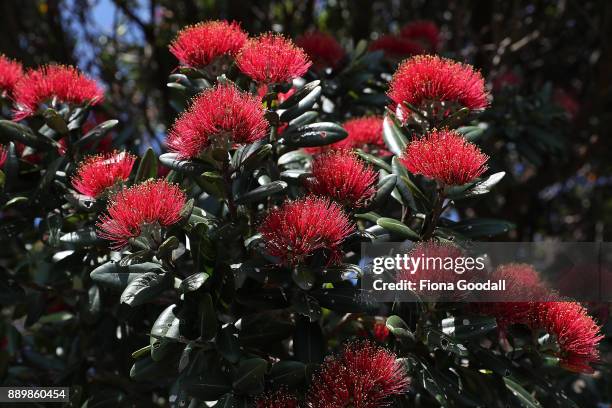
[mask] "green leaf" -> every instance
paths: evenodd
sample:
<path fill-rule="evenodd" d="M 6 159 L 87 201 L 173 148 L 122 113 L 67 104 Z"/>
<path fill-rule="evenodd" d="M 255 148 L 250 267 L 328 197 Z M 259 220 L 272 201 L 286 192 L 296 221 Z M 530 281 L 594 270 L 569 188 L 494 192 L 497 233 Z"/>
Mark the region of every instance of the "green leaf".
<path fill-rule="evenodd" d="M 327 267 L 322 270 L 318 279 L 322 282 L 332 282 L 330 283 L 340 282 L 357 279 L 363 276 L 363 272 L 359 266 L 353 264 L 347 263 L 343 263 L 343 264 L 332 266 Z"/>
<path fill-rule="evenodd" d="M 286 129 L 293 129 L 300 126 L 314 122 L 318 117 L 319 113 L 315 111 L 308 111 L 293 119 L 288 123 L 288 128 Z"/>
<path fill-rule="evenodd" d="M 415 336 L 409 328 L 407 324 L 398 316 L 392 315 L 387 318 L 386 322 L 386 326 L 393 335 L 399 338 L 406 339 L 413 341 L 415 340 Z"/>
<path fill-rule="evenodd" d="M 149 147 L 143 156 L 140 162 L 135 178 L 135 183 L 137 184 L 152 178 L 156 178 L 158 173 L 157 166 L 158 168 L 157 158 L 153 149 Z"/>
<path fill-rule="evenodd" d="M 295 357 L 302 362 L 308 364 L 314 363 L 316 364 L 322 362 L 325 354 L 325 342 L 321 327 L 318 322 L 311 322 L 308 318 L 300 317 L 297 319 L 295 332 L 293 338 L 293 349 Z"/>
<path fill-rule="evenodd" d="M 113 119 L 101 123 L 88 132 L 82 137 L 75 141 L 74 147 L 80 147 L 95 143 L 102 138 L 120 122 Z"/>
<path fill-rule="evenodd" d="M 283 132 L 280 142 L 290 147 L 313 147 L 327 145 L 335 143 L 346 138 L 348 134 L 344 128 L 338 124 L 331 122 L 319 122 L 311 124 L 305 125 L 296 128 L 290 132 L 287 131 Z"/>
<path fill-rule="evenodd" d="M 234 364 L 239 361 L 241 353 L 240 343 L 238 339 L 238 331 L 233 324 L 229 324 L 218 331 L 215 341 L 216 348 L 223 357 L 231 363 Z"/>
<path fill-rule="evenodd" d="M 199 272 L 191 275 L 183 280 L 176 291 L 181 294 L 195 291 L 199 289 L 208 279 L 209 275 L 203 272 Z"/>
<path fill-rule="evenodd" d="M 469 219 L 458 222 L 450 226 L 449 228 L 456 232 L 461 234 L 469 238 L 486 237 L 491 237 L 497 235 L 504 234 L 515 228 L 514 224 L 503 220 L 482 218 L 475 219 Z"/>
<path fill-rule="evenodd" d="M 7 144 L 10 142 L 19 142 L 39 150 L 49 150 L 59 147 L 58 143 L 46 136 L 40 135 L 35 135 L 31 129 L 21 124 L 19 124 L 9 120 L 0 120 L 0 142 Z"/>
<path fill-rule="evenodd" d="M 290 336 L 294 328 L 293 324 L 272 312 L 264 312 L 248 315 L 242 318 L 239 339 L 242 345 L 256 345 L 267 344 L 284 339 Z"/>
<path fill-rule="evenodd" d="M 361 289 L 352 287 L 339 287 L 341 288 L 325 289 L 315 289 L 309 293 L 318 300 L 321 306 L 341 313 L 352 313 L 372 311 L 376 309 L 376 304 L 366 301 L 363 296 Z"/>
<path fill-rule="evenodd" d="M 199 351 L 194 358 L 192 364 L 185 370 L 189 380 L 186 386 L 188 394 L 196 398 L 206 401 L 213 401 L 219 399 L 225 394 L 231 391 L 231 383 L 225 374 L 216 351 L 212 350 L 206 351 Z"/>
<path fill-rule="evenodd" d="M 302 290 L 294 292 L 292 299 L 292 306 L 295 311 L 300 314 L 309 318 L 311 322 L 319 320 L 322 315 L 322 311 L 317 300 L 314 298 L 308 295 L 308 293 Z"/>
<path fill-rule="evenodd" d="M 161 361 L 170 352 L 172 343 L 178 340 L 180 336 L 179 329 L 180 321 L 174 312 L 176 305 L 172 304 L 165 309 L 158 317 L 151 328 L 150 345 L 150 350 L 151 358 L 155 361 Z"/>
<path fill-rule="evenodd" d="M 298 117 L 311 109 L 318 100 L 321 94 L 322 90 L 320 85 L 320 81 L 316 80 L 305 85 L 300 89 L 296 93 L 280 104 L 278 112 L 280 117 L 280 121 L 284 122 L 288 122 Z"/>
<path fill-rule="evenodd" d="M 200 330 L 200 334 L 203 340 L 207 340 L 211 339 L 216 335 L 217 329 L 217 317 L 210 292 L 202 294 L 199 302 Z"/>
<path fill-rule="evenodd" d="M 414 240 L 420 240 L 419 234 L 414 231 L 400 221 L 395 219 L 383 217 L 376 221 L 379 226 L 387 230 L 396 235 L 404 238 L 408 238 Z"/>
<path fill-rule="evenodd" d="M 64 234 L 60 238 L 60 242 L 66 244 L 70 244 L 80 246 L 85 246 L 92 245 L 103 241 L 97 237 L 95 227 L 86 227 L 86 228 L 68 233 Z"/>
<path fill-rule="evenodd" d="M 284 360 L 285 361 L 280 361 L 272 366 L 269 377 L 271 382 L 277 386 L 281 385 L 289 387 L 296 387 L 302 384 L 306 378 L 306 365 L 302 362 L 298 361 Z"/>
<path fill-rule="evenodd" d="M 357 214 L 354 215 L 355 218 L 362 219 L 375 223 L 380 217 L 381 219 L 381 215 L 375 212 L 371 211 L 370 212 Z"/>
<path fill-rule="evenodd" d="M 264 391 L 264 376 L 268 368 L 268 364 L 266 360 L 259 358 L 250 358 L 252 359 L 243 360 L 239 365 L 233 383 L 233 388 L 241 393 L 249 395 L 255 395 Z"/>
<path fill-rule="evenodd" d="M 312 269 L 306 266 L 297 266 L 292 269 L 291 275 L 293 279 L 297 286 L 304 290 L 310 290 L 314 286 L 316 279 L 314 272 Z"/>
<path fill-rule="evenodd" d="M 180 244 L 179 239 L 174 236 L 170 236 L 158 247 L 157 251 L 157 255 L 156 255 L 158 259 L 164 259 L 170 257 L 173 251 L 179 248 Z"/>
<path fill-rule="evenodd" d="M 285 166 L 288 164 L 299 162 L 302 162 L 308 159 L 311 156 L 303 150 L 293 150 L 286 153 L 279 157 L 277 164 L 280 166 Z"/>
<path fill-rule="evenodd" d="M 151 262 L 150 262 L 122 267 L 118 262 L 110 261 L 99 266 L 90 273 L 90 276 L 92 280 L 102 285 L 113 289 L 120 290 L 126 287 L 145 272 L 154 271 L 162 272 L 163 270 L 161 265 Z"/>
<path fill-rule="evenodd" d="M 398 128 L 393 120 L 387 116 L 383 119 L 383 137 L 384 141 L 388 148 L 392 153 L 399 156 L 399 155 L 403 154 L 406 148 L 408 141 L 402 133 L 402 131 Z"/>
<path fill-rule="evenodd" d="M 286 189 L 288 185 L 286 182 L 277 180 L 261 186 L 255 189 L 250 191 L 235 199 L 236 204 L 244 204 L 262 200 L 272 195 L 280 192 Z"/>
<path fill-rule="evenodd" d="M 480 316 L 460 316 L 456 317 L 450 317 L 446 318 L 441 321 L 442 331 L 447 335 L 457 339 L 468 339 L 478 337 L 493 330 L 497 327 L 496 319 L 494 317 Z"/>
<path fill-rule="evenodd" d="M 178 154 L 176 153 L 166 153 L 159 156 L 159 160 L 161 164 L 173 170 L 193 174 L 201 174 L 205 171 L 211 169 L 211 166 L 207 165 L 203 162 L 199 162 L 179 159 Z"/>
<path fill-rule="evenodd" d="M 356 150 L 357 155 L 367 162 L 379 168 L 381 168 L 390 173 L 392 172 L 392 169 L 390 165 L 383 160 L 377 157 L 364 152 L 360 150 Z"/>
<path fill-rule="evenodd" d="M 168 283 L 167 274 L 154 272 L 145 272 L 145 273 L 133 280 L 124 290 L 120 298 L 120 303 L 131 307 L 135 307 L 150 301 L 168 287 Z"/>
<path fill-rule="evenodd" d="M 376 193 L 373 199 L 372 203 L 370 207 L 375 208 L 382 206 L 387 202 L 390 195 L 393 191 L 396 185 L 397 181 L 397 176 L 394 174 L 388 174 L 380 179 L 377 186 Z"/>
<path fill-rule="evenodd" d="M 476 125 L 474 126 L 463 126 L 458 128 L 457 131 L 465 137 L 468 141 L 473 142 L 481 138 L 487 128 L 485 124 L 485 126 Z"/>
<path fill-rule="evenodd" d="M 61 135 L 66 135 L 69 131 L 68 127 L 64 119 L 58 114 L 56 110 L 48 108 L 42 114 L 46 124 L 52 129 L 57 132 Z"/>
<path fill-rule="evenodd" d="M 455 200 L 479 195 L 486 194 L 497 184 L 502 180 L 506 173 L 504 172 L 499 172 L 491 175 L 485 179 L 474 182 L 468 183 L 464 185 L 451 188 L 447 191 L 447 198 Z"/>
<path fill-rule="evenodd" d="M 503 377 L 504 382 L 507 388 L 511 391 L 512 395 L 516 398 L 522 407 L 529 408 L 542 408 L 541 404 L 526 390 L 519 384 L 512 379 L 508 377 Z"/>

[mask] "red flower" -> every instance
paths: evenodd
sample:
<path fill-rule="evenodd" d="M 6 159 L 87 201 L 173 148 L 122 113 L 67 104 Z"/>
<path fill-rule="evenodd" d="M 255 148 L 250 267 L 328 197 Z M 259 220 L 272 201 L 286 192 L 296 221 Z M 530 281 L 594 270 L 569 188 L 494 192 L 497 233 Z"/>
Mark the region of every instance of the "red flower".
<path fill-rule="evenodd" d="M 370 51 L 383 51 L 386 57 L 390 58 L 399 59 L 411 56 L 425 53 L 425 49 L 418 43 L 412 40 L 393 35 L 384 35 L 371 43 L 369 47 Z"/>
<path fill-rule="evenodd" d="M 401 163 L 413 174 L 420 174 L 428 178 L 436 180 L 445 185 L 462 185 L 472 181 L 483 174 L 487 169 L 488 156 L 481 152 L 477 146 L 469 142 L 458 133 L 450 130 L 434 130 L 424 136 L 409 143 L 404 153 L 400 158 Z"/>
<path fill-rule="evenodd" d="M 227 147 L 229 143 L 245 144 L 252 143 L 265 137 L 268 129 L 268 124 L 264 117 L 264 110 L 259 99 L 249 94 L 242 92 L 233 85 L 219 85 L 211 89 L 205 91 L 195 98 L 190 108 L 177 119 L 169 133 L 167 140 L 168 147 L 182 158 L 195 158 L 205 149 L 212 145 Z"/>
<path fill-rule="evenodd" d="M 266 83 L 278 83 L 289 82 L 295 78 L 301 76 L 307 71 L 311 64 L 305 52 L 290 40 L 280 35 L 268 33 L 253 39 L 248 40 L 240 52 L 237 57 L 237 66 L 244 73 L 256 81 Z"/>
<path fill-rule="evenodd" d="M 90 156 L 81 162 L 72 181 L 74 188 L 81 194 L 92 197 L 97 197 L 103 193 L 108 189 L 113 187 L 117 184 L 125 181 L 128 179 L 135 161 L 136 157 L 126 152 L 114 152 Z"/>
<path fill-rule="evenodd" d="M 14 88 L 23 75 L 22 65 L 18 62 L 10 59 L 1 54 L 0 55 L 0 97 L 7 96 L 12 97 L 14 92 Z"/>
<path fill-rule="evenodd" d="M 438 27 L 434 22 L 426 20 L 421 20 L 417 21 L 414 21 L 401 28 L 400 35 L 405 38 L 420 42 L 424 46 L 430 51 L 434 52 L 437 51 L 440 41 L 440 31 Z"/>
<path fill-rule="evenodd" d="M 366 341 L 347 344 L 339 355 L 332 357 L 328 357 L 322 365 L 321 370 L 314 376 L 310 390 L 307 396 L 307 400 L 309 408 L 334 408 L 341 407 L 368 408 L 376 408 L 389 406 L 391 397 L 405 392 L 409 383 L 404 367 L 390 351 Z"/>
<path fill-rule="evenodd" d="M 419 55 L 403 62 L 398 68 L 391 81 L 388 95 L 394 102 L 394 108 L 399 116 L 403 116 L 407 108 L 401 104 L 407 103 L 422 110 L 429 111 L 433 110 L 432 114 L 441 114 L 445 116 L 461 108 L 465 107 L 471 110 L 479 110 L 488 107 L 488 97 L 483 76 L 471 66 L 436 56 Z"/>
<path fill-rule="evenodd" d="M 353 230 L 348 217 L 337 204 L 333 203 L 326 199 L 311 197 L 308 197 L 285 203 L 279 208 L 270 211 L 259 227 L 259 231 L 262 235 L 265 242 L 268 253 L 273 256 L 280 258 L 285 265 L 295 265 L 303 262 L 316 251 L 323 250 L 328 251 L 330 258 L 330 263 L 338 263 L 341 259 L 342 253 L 339 248 L 342 242 Z"/>
<path fill-rule="evenodd" d="M 378 341 L 382 343 L 386 341 L 388 337 L 390 332 L 385 323 L 377 322 L 373 325 L 373 330 L 374 338 Z"/>
<path fill-rule="evenodd" d="M 103 100 L 103 92 L 96 82 L 86 76 L 74 67 L 58 65 L 49 65 L 27 72 L 15 87 L 14 96 L 16 103 L 15 120 L 20 120 L 36 113 L 37 109 L 43 104 L 54 103 L 62 103 L 71 105 L 98 104 Z"/>
<path fill-rule="evenodd" d="M 317 31 L 312 31 L 299 36 L 296 40 L 296 44 L 303 49 L 314 63 L 315 66 L 319 71 L 328 67 L 336 68 L 345 56 L 345 51 L 333 36 Z"/>
<path fill-rule="evenodd" d="M 198 68 L 204 67 L 210 64 L 218 58 L 227 57 L 233 58 L 238 52 L 247 40 L 248 36 L 240 27 L 239 23 L 224 21 L 207 21 L 191 26 L 182 29 L 171 44 L 169 48 L 171 53 L 179 60 L 182 65 Z"/>
<path fill-rule="evenodd" d="M 151 227 L 168 227 L 180 221 L 180 213 L 186 202 L 186 196 L 177 185 L 171 184 L 164 180 L 152 180 L 122 190 L 113 196 L 105 214 L 100 217 L 97 225 L 99 229 L 98 236 L 112 242 L 112 248 L 118 250 L 127 246 L 130 239 L 138 237 Z M 150 239 L 155 237 L 146 236 Z"/>
<path fill-rule="evenodd" d="M 271 393 L 258 397 L 255 401 L 255 408 L 298 408 L 298 401 L 295 395 L 288 393 L 286 390 L 282 389 L 272 393 Z"/>
<path fill-rule="evenodd" d="M 337 150 L 319 156 L 312 162 L 312 177 L 306 181 L 306 187 L 311 193 L 329 198 L 349 208 L 363 208 L 376 193 L 376 187 L 377 173 L 357 158 L 355 154 L 347 150 Z"/>
<path fill-rule="evenodd" d="M 348 120 L 342 125 L 348 133 L 348 137 L 340 142 L 348 143 L 352 148 L 359 148 L 367 152 L 375 150 L 382 156 L 391 155 L 385 144 L 382 136 L 383 128 L 383 118 L 379 116 L 366 116 Z"/>
<path fill-rule="evenodd" d="M 527 323 L 534 329 L 541 329 L 547 333 L 555 336 L 559 349 L 557 354 L 563 367 L 576 372 L 592 372 L 593 370 L 590 364 L 599 360 L 598 344 L 603 337 L 600 333 L 600 328 L 593 320 L 579 303 L 573 302 L 536 302 L 534 306 L 531 321 Z"/>

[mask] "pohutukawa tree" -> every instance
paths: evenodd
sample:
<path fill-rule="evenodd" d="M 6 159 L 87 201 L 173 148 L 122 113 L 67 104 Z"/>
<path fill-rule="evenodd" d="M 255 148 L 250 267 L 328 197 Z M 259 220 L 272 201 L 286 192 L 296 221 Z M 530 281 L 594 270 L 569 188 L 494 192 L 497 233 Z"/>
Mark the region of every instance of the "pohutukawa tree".
<path fill-rule="evenodd" d="M 474 143 L 478 116 L 492 101 L 482 74 L 469 64 L 433 55 L 441 46 L 439 29 L 430 22 L 415 22 L 394 35 L 347 49 L 327 33 L 307 32 L 296 40 L 270 32 L 251 38 L 236 22 L 208 21 L 182 29 L 168 47 L 178 61 L 169 78 L 173 107 L 186 107 L 167 128 L 164 150 L 128 151 L 113 119 L 91 125 L 99 115 L 105 92 L 94 80 L 73 67 L 49 65 L 23 71 L 20 64 L 0 55 L 0 95 L 3 105 L 0 126 L 3 230 L 12 238 L 6 248 L 25 255 L 0 271 L 7 279 L 5 296 L 20 327 L 0 331 L 0 357 L 29 364 L 43 361 L 22 333 L 53 341 L 50 372 L 62 366 L 61 380 L 79 384 L 81 403 L 95 406 L 103 394 L 118 405 L 149 406 L 153 394 L 173 406 L 353 408 L 463 406 L 568 406 L 564 391 L 551 380 L 567 372 L 591 373 L 599 364 L 600 327 L 584 306 L 558 296 L 530 265 L 508 264 L 493 273 L 507 278 L 513 295 L 532 294 L 541 300 L 472 304 L 440 299 L 408 303 L 376 303 L 362 296 L 361 243 L 388 241 L 411 243 L 415 254 L 437 252 L 451 258 L 472 241 L 506 233 L 513 225 L 505 220 L 482 220 L 461 211 L 464 202 L 484 196 L 503 178 L 504 172 L 488 174 L 496 163 Z M 27 267 L 48 271 L 48 281 L 32 281 Z M 14 383 L 35 383 L 15 370 L 8 373 Z M 62 302 L 50 312 L 45 306 L 50 300 Z M 348 92 L 346 84 L 356 84 L 363 92 Z M 108 354 L 127 346 L 132 354 Z"/>

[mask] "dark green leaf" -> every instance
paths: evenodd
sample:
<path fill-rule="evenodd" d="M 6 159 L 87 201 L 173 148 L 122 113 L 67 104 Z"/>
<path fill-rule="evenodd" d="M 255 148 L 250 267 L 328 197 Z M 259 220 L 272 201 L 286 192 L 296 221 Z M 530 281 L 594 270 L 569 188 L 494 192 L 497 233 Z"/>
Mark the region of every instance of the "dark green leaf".
<path fill-rule="evenodd" d="M 153 149 L 149 147 L 143 156 L 140 162 L 135 178 L 135 183 L 140 183 L 149 179 L 153 179 L 157 177 L 158 171 L 157 166 L 158 168 L 157 158 Z"/>
<path fill-rule="evenodd" d="M 36 149 L 45 150 L 49 150 L 60 146 L 51 138 L 41 135 L 35 135 L 30 128 L 9 120 L 0 120 L 0 142 L 7 144 L 10 142 L 19 142 Z"/>
<path fill-rule="evenodd" d="M 306 366 L 303 362 L 297 361 L 286 360 L 284 361 L 280 361 L 272 366 L 270 373 L 270 382 L 278 386 L 296 387 L 303 383 L 306 377 Z"/>
<path fill-rule="evenodd" d="M 56 110 L 50 108 L 43 111 L 43 117 L 47 126 L 57 132 L 61 135 L 66 135 L 69 131 L 66 121 L 58 114 Z"/>
<path fill-rule="evenodd" d="M 288 185 L 286 182 L 277 180 L 261 186 L 255 189 L 250 191 L 239 197 L 235 199 L 236 204 L 244 204 L 262 200 L 272 195 L 280 192 L 286 189 Z"/>
<path fill-rule="evenodd" d="M 76 147 L 80 147 L 95 143 L 96 142 L 101 139 L 120 122 L 113 119 L 101 123 L 88 132 L 82 137 L 75 141 L 74 146 Z"/>
<path fill-rule="evenodd" d="M 356 153 L 364 160 L 369 163 L 370 163 L 379 168 L 381 168 L 390 173 L 392 172 L 392 169 L 390 165 L 383 160 L 377 157 L 370 154 L 364 152 L 360 150 L 356 150 Z"/>
<path fill-rule="evenodd" d="M 233 383 L 233 388 L 238 392 L 249 395 L 255 395 L 264 391 L 264 376 L 268 368 L 268 364 L 266 360 L 259 358 L 250 358 L 252 359 L 243 360 L 240 364 L 235 375 Z"/>
<path fill-rule="evenodd" d="M 168 277 L 166 273 L 146 272 L 145 273 L 133 280 L 124 290 L 120 298 L 120 303 L 132 307 L 138 306 L 151 300 L 168 287 Z"/>
<path fill-rule="evenodd" d="M 332 122 L 319 122 L 298 127 L 290 132 L 285 131 L 282 135 L 281 143 L 285 144 L 290 147 L 311 147 L 327 145 L 337 142 L 347 137 L 347 133 L 342 126 Z"/>
<path fill-rule="evenodd" d="M 185 293 L 192 292 L 197 290 L 206 282 L 209 277 L 209 275 L 203 272 L 199 272 L 201 273 L 196 273 L 191 275 L 183 280 L 177 289 L 178 293 Z"/>
<path fill-rule="evenodd" d="M 376 221 L 379 226 L 383 228 L 400 237 L 407 238 L 414 240 L 419 240 L 420 238 L 419 234 L 414 231 L 400 221 L 395 219 L 383 217 Z"/>
<path fill-rule="evenodd" d="M 403 154 L 406 148 L 408 141 L 400 129 L 396 126 L 395 122 L 388 117 L 385 117 L 383 121 L 383 138 L 385 143 L 390 151 L 394 154 L 399 156 L 399 155 Z"/>
<path fill-rule="evenodd" d="M 126 287 L 145 272 L 154 271 L 161 273 L 163 270 L 160 264 L 150 262 L 122 267 L 118 262 L 110 261 L 99 266 L 90 273 L 90 276 L 92 280 L 104 286 L 119 290 Z"/>
<path fill-rule="evenodd" d="M 507 233 L 512 229 L 514 229 L 514 224 L 506 221 L 495 219 L 480 218 L 476 219 L 469 219 L 458 222 L 448 228 L 469 238 L 486 237 L 490 237 L 501 234 Z"/>

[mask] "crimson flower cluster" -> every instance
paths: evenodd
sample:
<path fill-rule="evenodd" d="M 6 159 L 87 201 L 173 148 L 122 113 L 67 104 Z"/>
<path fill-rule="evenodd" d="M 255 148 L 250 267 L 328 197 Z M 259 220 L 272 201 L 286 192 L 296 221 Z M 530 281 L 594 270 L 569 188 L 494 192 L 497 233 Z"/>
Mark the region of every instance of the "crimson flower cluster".
<path fill-rule="evenodd" d="M 342 61 L 345 55 L 345 51 L 333 36 L 319 31 L 311 31 L 296 38 L 296 44 L 304 50 L 313 62 L 314 66 L 318 71 L 328 67 L 337 68 Z"/>
<path fill-rule="evenodd" d="M 297 398 L 293 395 L 289 393 L 284 389 L 258 397 L 255 401 L 255 408 L 298 408 L 298 402 Z"/>
<path fill-rule="evenodd" d="M 140 237 L 144 230 L 150 227 L 168 227 L 178 222 L 181 217 L 180 213 L 186 202 L 186 196 L 177 185 L 171 184 L 163 180 L 152 180 L 127 188 L 122 189 L 111 198 L 106 214 L 100 217 L 97 225 L 99 229 L 98 236 L 104 239 L 111 241 L 113 249 L 118 250 L 125 248 L 128 244 L 130 239 Z"/>
<path fill-rule="evenodd" d="M 415 174 L 420 174 L 447 186 L 460 185 L 470 182 L 482 175 L 487 169 L 488 156 L 481 152 L 477 146 L 469 142 L 457 132 L 449 130 L 434 130 L 423 137 L 415 139 L 409 143 L 400 159 L 401 163 L 411 172 Z"/>
<path fill-rule="evenodd" d="M 570 370 L 578 372 L 593 372 L 591 364 L 599 360 L 598 344 L 603 337 L 600 333 L 600 327 L 579 303 L 563 300 L 555 293 L 550 291 L 540 277 L 538 273 L 533 267 L 523 264 L 508 264 L 498 267 L 494 273 L 495 279 L 506 279 L 508 286 L 508 302 L 495 302 L 479 304 L 476 308 L 481 312 L 496 317 L 502 335 L 506 332 L 507 328 L 514 324 L 524 324 L 535 332 L 543 332 L 553 336 L 559 349 L 553 353 L 560 361 L 560 365 Z M 533 299 L 533 301 L 510 301 L 514 299 Z"/>
<path fill-rule="evenodd" d="M 133 166 L 136 160 L 135 156 L 126 152 L 112 152 L 98 155 L 89 156 L 81 162 L 72 180 L 73 187 L 81 194 L 91 197 L 98 197 L 109 189 L 125 181 L 129 178 Z"/>
<path fill-rule="evenodd" d="M 259 226 L 259 230 L 264 240 L 267 252 L 271 255 L 277 257 L 286 265 L 294 266 L 304 262 L 310 256 L 319 250 L 329 251 L 330 263 L 338 263 L 343 256 L 339 245 L 353 232 L 353 228 L 348 217 L 343 211 L 341 207 L 327 199 L 308 196 L 297 200 L 287 202 L 277 209 L 271 210 Z"/>
<path fill-rule="evenodd" d="M 226 56 L 233 59 L 247 40 L 248 36 L 240 27 L 238 23 L 234 22 L 220 21 L 207 21 L 191 26 L 186 27 L 179 32 L 170 46 L 170 51 L 183 65 L 195 68 L 202 68 L 212 63 L 218 58 Z"/>
<path fill-rule="evenodd" d="M 320 370 L 313 378 L 310 390 L 307 396 L 307 403 L 309 408 L 335 408 L 339 407 L 372 408 L 381 408 L 389 405 L 391 397 L 406 392 L 409 382 L 404 367 L 394 354 L 383 348 L 366 341 L 350 343 L 336 356 L 328 357 L 322 365 Z"/>
<path fill-rule="evenodd" d="M 400 59 L 405 57 L 423 54 L 425 50 L 422 45 L 415 41 L 397 36 L 387 34 L 382 36 L 371 43 L 369 47 L 370 51 L 383 51 L 387 58 L 396 59 Z"/>
<path fill-rule="evenodd" d="M 237 57 L 237 66 L 241 71 L 254 80 L 265 84 L 290 82 L 291 80 L 304 74 L 312 64 L 305 52 L 291 41 L 281 35 L 271 33 L 267 33 L 258 37 L 248 40 L 241 50 Z"/>
<path fill-rule="evenodd" d="M 103 101 L 103 91 L 94 80 L 89 78 L 74 67 L 59 65 L 48 65 L 27 72 L 16 84 L 14 90 L 14 96 L 16 107 L 14 114 L 15 120 L 21 120 L 34 114 L 43 104 L 60 103 L 71 105 L 82 105 L 86 104 L 95 105 Z"/>
<path fill-rule="evenodd" d="M 23 75 L 23 69 L 21 64 L 8 58 L 1 54 L 0 55 L 0 97 L 12 97 L 14 92 L 14 88 Z"/>
<path fill-rule="evenodd" d="M 207 148 L 211 145 L 222 147 L 228 147 L 228 143 L 243 144 L 252 143 L 265 137 L 268 129 L 268 123 L 264 116 L 265 112 L 259 99 L 247 93 L 241 91 L 233 85 L 220 85 L 205 91 L 195 98 L 190 108 L 177 119 L 169 133 L 167 140 L 168 147 L 182 158 L 196 158 Z"/>
<path fill-rule="evenodd" d="M 347 208 L 358 208 L 366 206 L 376 192 L 375 184 L 377 179 L 377 173 L 357 158 L 355 154 L 347 150 L 337 150 L 316 157 L 312 164 L 311 172 L 313 176 L 306 181 L 306 188 L 313 194 L 327 197 L 341 204 Z"/>
<path fill-rule="evenodd" d="M 419 42 L 427 50 L 431 52 L 435 52 L 438 50 L 440 41 L 440 29 L 434 22 L 426 20 L 418 20 L 409 23 L 400 30 L 400 36 L 404 38 Z"/>
<path fill-rule="evenodd" d="M 470 66 L 437 56 L 419 55 L 404 61 L 398 68 L 393 77 L 389 86 L 388 96 L 393 100 L 393 109 L 401 116 L 408 115 L 407 108 L 402 104 L 406 103 L 423 110 L 430 110 L 431 104 L 446 104 L 438 109 L 443 109 L 443 114 L 447 115 L 463 107 L 473 110 L 480 110 L 488 107 L 488 95 L 482 75 Z"/>

